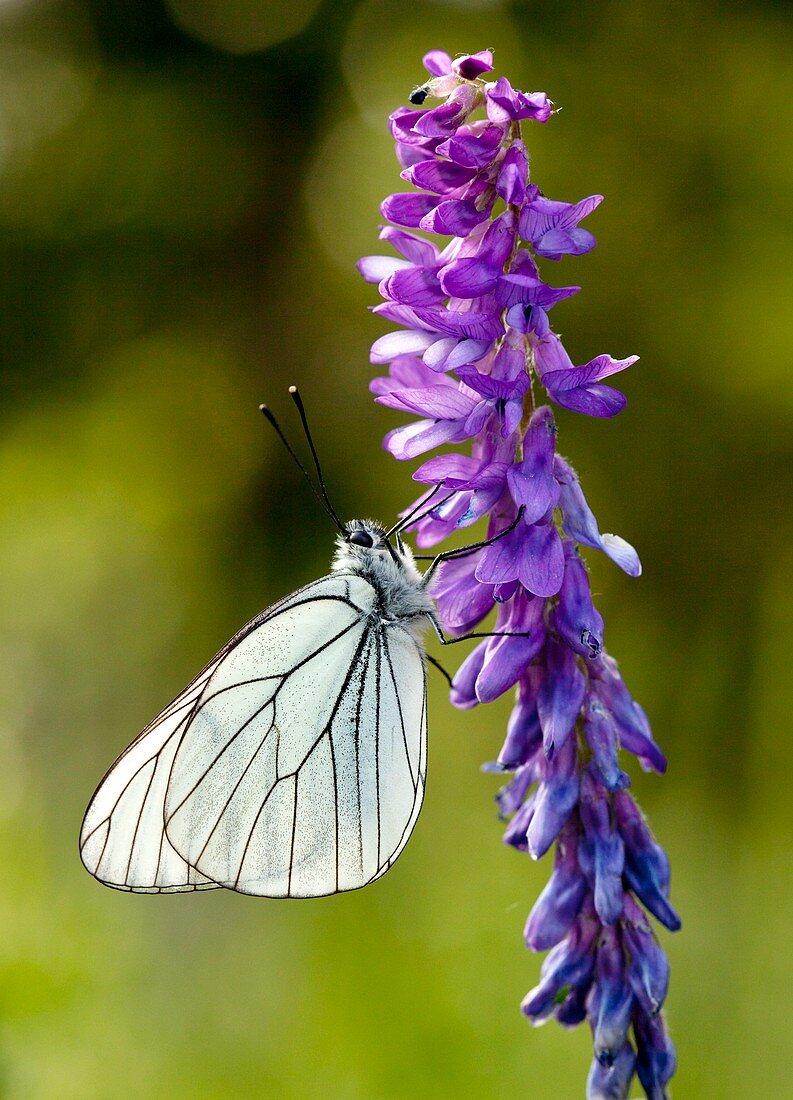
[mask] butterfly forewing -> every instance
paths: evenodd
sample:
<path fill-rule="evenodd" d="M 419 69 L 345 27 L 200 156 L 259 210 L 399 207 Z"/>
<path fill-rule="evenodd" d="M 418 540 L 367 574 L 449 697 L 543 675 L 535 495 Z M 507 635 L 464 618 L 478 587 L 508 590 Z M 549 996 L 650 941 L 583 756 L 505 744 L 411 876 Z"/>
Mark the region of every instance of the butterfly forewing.
<path fill-rule="evenodd" d="M 378 876 L 396 857 L 416 818 L 422 797 L 425 754 L 424 667 L 418 644 L 401 626 L 384 624 L 375 612 L 376 592 L 362 577 L 336 574 L 312 586 L 302 599 L 292 598 L 261 620 L 220 663 L 204 689 L 176 753 L 165 803 L 166 833 L 171 844 L 201 874 L 225 887 L 266 896 L 316 896 L 356 888 Z"/>
<path fill-rule="evenodd" d="M 222 887 L 273 897 L 311 897 L 359 888 L 383 874 L 402 851 L 420 810 L 426 773 L 426 680 L 422 649 L 410 632 L 384 614 L 376 589 L 358 574 L 337 572 L 300 590 L 251 621 L 115 762 L 98 788 L 86 814 L 81 835 L 81 855 L 88 870 L 105 884 L 135 892 L 164 892 Z"/>
<path fill-rule="evenodd" d="M 212 887 L 217 885 L 202 876 L 173 849 L 165 836 L 163 821 L 163 804 L 174 756 L 184 729 L 203 689 L 217 665 L 217 658 L 138 738 L 117 760 L 99 786 L 86 812 L 80 838 L 81 857 L 86 868 L 102 882 L 115 888 L 143 892 L 174 892 Z"/>
<path fill-rule="evenodd" d="M 327 593 L 346 598 L 349 587 L 344 579 L 329 583 L 333 579 L 326 578 L 303 588 L 253 620 L 230 641 L 199 675 L 150 724 L 113 764 L 99 785 L 86 811 L 80 835 L 80 854 L 86 869 L 103 883 L 114 888 L 136 892 L 175 892 L 211 888 L 219 885 L 202 875 L 173 848 L 164 832 L 164 802 L 175 754 L 188 723 L 211 677 L 245 637 L 262 621 L 282 608 L 307 599 L 319 584 Z"/>

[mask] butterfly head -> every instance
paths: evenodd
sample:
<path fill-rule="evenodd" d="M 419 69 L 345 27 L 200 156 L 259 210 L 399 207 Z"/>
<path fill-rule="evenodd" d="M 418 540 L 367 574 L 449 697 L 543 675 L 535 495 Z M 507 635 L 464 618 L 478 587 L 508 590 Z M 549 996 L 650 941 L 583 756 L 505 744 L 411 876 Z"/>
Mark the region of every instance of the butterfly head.
<path fill-rule="evenodd" d="M 343 533 L 338 536 L 336 542 L 337 548 L 333 565 L 336 570 L 349 570 L 366 576 L 371 579 L 372 575 L 384 578 L 401 577 L 409 583 L 415 583 L 414 573 L 418 576 L 410 548 L 405 545 L 397 532 L 393 545 L 382 525 L 370 520 L 352 520 L 345 524 Z"/>
<path fill-rule="evenodd" d="M 344 542 L 351 547 L 359 547 L 363 549 L 387 550 L 388 545 L 385 535 L 385 530 L 373 521 L 363 520 L 352 520 L 345 525 Z"/>
<path fill-rule="evenodd" d="M 394 548 L 387 538 L 385 528 L 371 520 L 356 520 L 345 523 L 343 532 L 337 539 L 337 557 L 343 555 L 348 563 L 371 561 L 381 557 L 392 558 L 396 557 Z"/>

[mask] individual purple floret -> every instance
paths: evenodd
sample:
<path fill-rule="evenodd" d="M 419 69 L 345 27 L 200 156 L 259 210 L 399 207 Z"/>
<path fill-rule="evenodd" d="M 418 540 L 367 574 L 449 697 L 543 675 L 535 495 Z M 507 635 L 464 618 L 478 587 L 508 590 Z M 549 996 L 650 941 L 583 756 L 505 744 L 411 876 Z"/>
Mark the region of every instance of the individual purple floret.
<path fill-rule="evenodd" d="M 667 767 L 642 708 L 633 699 L 605 645 L 603 620 L 593 601 L 583 550 L 600 550 L 632 578 L 642 573 L 638 554 L 624 538 L 601 531 L 573 467 L 558 451 L 555 408 L 607 419 L 625 408 L 625 396 L 605 381 L 637 361 L 601 354 L 576 367 L 550 323 L 553 310 L 581 288 L 546 283 L 537 261 L 584 255 L 597 243 L 584 223 L 603 200 L 596 194 L 573 203 L 551 200 L 531 181 L 521 122 L 548 122 L 554 110 L 545 93 L 517 91 L 506 78 L 490 79 L 494 60 L 488 50 L 456 57 L 434 49 L 423 58 L 429 77 L 389 119 L 403 181 L 410 187 L 383 200 L 381 238 L 396 254 L 366 256 L 357 267 L 384 299 L 373 311 L 394 327 L 373 343 L 370 361 L 389 370 L 370 384 L 378 402 L 411 418 L 385 435 L 385 448 L 398 460 L 422 459 L 412 477 L 423 487 L 412 529 L 419 547 L 434 547 L 459 530 L 484 520 L 487 545 L 441 566 L 433 591 L 442 622 L 450 635 L 465 636 L 496 608 L 495 631 L 472 650 L 454 676 L 450 699 L 465 710 L 514 690 L 515 700 L 498 760 L 484 769 L 511 775 L 497 796 L 507 844 L 538 859 L 555 847 L 553 873 L 525 923 L 525 942 L 533 951 L 547 951 L 537 986 L 525 997 L 521 1011 L 536 1025 L 553 1017 L 566 1028 L 588 1021 L 593 1034 L 593 1061 L 587 1082 L 588 1100 L 626 1100 L 636 1076 L 650 1100 L 665 1100 L 676 1057 L 662 1015 L 670 969 L 646 914 L 675 931 L 681 923 L 669 900 L 669 862 L 632 797 L 620 754 L 634 754 L 643 770 L 662 774 Z M 438 244 L 424 233 L 450 238 Z"/>

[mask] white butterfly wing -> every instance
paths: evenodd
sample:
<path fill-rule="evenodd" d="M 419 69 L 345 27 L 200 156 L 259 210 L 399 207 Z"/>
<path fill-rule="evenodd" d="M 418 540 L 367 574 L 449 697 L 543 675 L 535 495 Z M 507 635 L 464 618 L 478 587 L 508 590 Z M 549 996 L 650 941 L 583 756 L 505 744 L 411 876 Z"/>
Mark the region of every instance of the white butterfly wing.
<path fill-rule="evenodd" d="M 297 592 L 252 621 L 231 640 L 199 675 L 139 736 L 116 760 L 100 783 L 86 811 L 80 835 L 80 855 L 87 870 L 106 885 L 123 890 L 152 893 L 186 891 L 211 888 L 219 885 L 200 874 L 170 845 L 164 830 L 164 802 L 174 756 L 188 722 L 210 678 L 227 654 L 263 619 L 291 601 L 300 600 L 322 582 L 317 582 Z M 335 586 L 343 592 L 343 584 Z"/>
<path fill-rule="evenodd" d="M 384 873 L 399 855 L 416 821 L 423 797 L 426 767 L 426 688 L 423 652 L 403 626 L 381 622 L 374 588 L 359 576 L 335 573 L 274 608 L 222 658 L 210 676 L 184 730 L 173 762 L 165 802 L 166 835 L 173 848 L 205 878 L 240 892 L 275 897 L 311 897 L 359 888 Z"/>
<path fill-rule="evenodd" d="M 196 872 L 172 847 L 165 836 L 163 816 L 164 799 L 173 759 L 181 737 L 198 698 L 218 663 L 216 658 L 193 683 L 157 717 L 114 763 L 100 784 L 90 803 L 83 822 L 80 840 L 80 854 L 86 869 L 106 885 L 136 892 L 175 892 L 210 888 L 217 885 Z"/>

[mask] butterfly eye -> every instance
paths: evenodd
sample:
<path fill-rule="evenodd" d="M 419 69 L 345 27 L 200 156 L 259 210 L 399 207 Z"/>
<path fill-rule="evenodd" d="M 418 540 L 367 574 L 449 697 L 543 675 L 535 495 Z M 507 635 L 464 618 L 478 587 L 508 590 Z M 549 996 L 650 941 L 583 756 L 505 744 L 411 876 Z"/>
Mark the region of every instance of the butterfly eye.
<path fill-rule="evenodd" d="M 373 540 L 370 534 L 364 530 L 360 529 L 352 532 L 348 537 L 348 542 L 355 545 L 370 548 L 373 546 Z"/>

